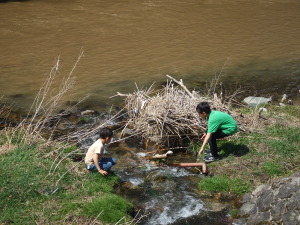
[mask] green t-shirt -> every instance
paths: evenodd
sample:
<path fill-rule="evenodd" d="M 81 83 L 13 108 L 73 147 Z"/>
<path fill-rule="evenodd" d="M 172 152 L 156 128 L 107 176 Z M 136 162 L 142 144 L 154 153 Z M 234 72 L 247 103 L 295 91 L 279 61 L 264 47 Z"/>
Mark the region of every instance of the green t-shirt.
<path fill-rule="evenodd" d="M 217 131 L 218 130 L 222 130 L 224 134 L 229 135 L 231 135 L 237 132 L 238 131 L 236 122 L 232 117 L 232 116 L 226 113 L 218 111 L 211 111 L 211 112 L 208 119 L 208 128 L 207 133 L 213 133 Z"/>

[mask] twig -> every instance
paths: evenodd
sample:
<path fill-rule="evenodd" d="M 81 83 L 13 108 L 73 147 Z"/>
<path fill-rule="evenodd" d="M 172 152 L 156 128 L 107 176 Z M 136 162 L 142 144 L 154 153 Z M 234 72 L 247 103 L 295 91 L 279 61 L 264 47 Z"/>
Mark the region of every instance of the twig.
<path fill-rule="evenodd" d="M 181 80 L 179 81 L 169 75 L 166 75 L 168 78 L 172 80 L 183 88 L 186 92 L 191 98 L 194 98 L 194 95 L 187 89 L 185 85 L 183 85 L 183 81 Z"/>

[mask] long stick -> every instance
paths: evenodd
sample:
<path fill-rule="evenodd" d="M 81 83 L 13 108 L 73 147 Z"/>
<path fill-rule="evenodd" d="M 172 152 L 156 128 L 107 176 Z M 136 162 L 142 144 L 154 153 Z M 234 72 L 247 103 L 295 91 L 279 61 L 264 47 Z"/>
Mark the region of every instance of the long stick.
<path fill-rule="evenodd" d="M 203 166 L 203 163 L 199 162 L 195 163 L 174 163 L 169 165 L 173 166 L 188 167 L 198 167 Z"/>
<path fill-rule="evenodd" d="M 179 81 L 169 75 L 166 75 L 168 78 L 172 80 L 183 88 L 191 98 L 195 98 L 193 94 L 187 89 L 185 85 L 184 86 L 182 80 Z"/>

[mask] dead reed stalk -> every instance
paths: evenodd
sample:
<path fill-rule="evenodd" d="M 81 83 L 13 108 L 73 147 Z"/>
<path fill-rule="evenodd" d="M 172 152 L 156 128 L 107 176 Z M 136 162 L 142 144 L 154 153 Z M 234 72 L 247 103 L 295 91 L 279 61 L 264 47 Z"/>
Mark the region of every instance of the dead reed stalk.
<path fill-rule="evenodd" d="M 63 96 L 72 89 L 75 83 L 74 71 L 81 58 L 83 57 L 83 51 L 81 51 L 76 61 L 69 74 L 68 74 L 62 78 L 61 84 L 57 89 L 54 85 L 55 81 L 60 74 L 59 71 L 59 67 L 60 59 L 58 58 L 55 63 L 44 82 L 34 100 L 33 104 L 32 104 L 27 116 L 24 120 L 20 122 L 16 130 L 20 129 L 24 129 L 24 133 L 20 141 L 25 143 L 29 142 L 25 140 L 31 139 L 29 137 L 36 139 L 37 138 L 41 138 L 41 133 L 46 127 L 47 122 L 52 119 L 53 119 L 53 115 L 62 101 Z M 60 117 L 65 113 L 63 112 L 54 117 Z M 71 111 L 74 106 L 64 110 L 67 111 Z"/>

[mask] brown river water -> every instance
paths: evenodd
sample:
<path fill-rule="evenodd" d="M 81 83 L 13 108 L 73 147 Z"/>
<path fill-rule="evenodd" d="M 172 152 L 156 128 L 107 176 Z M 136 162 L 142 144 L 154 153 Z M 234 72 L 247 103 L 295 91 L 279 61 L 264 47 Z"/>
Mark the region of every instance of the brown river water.
<path fill-rule="evenodd" d="M 0 8 L 0 97 L 25 109 L 30 106 L 45 77 L 49 72 L 58 56 L 60 57 L 60 74 L 69 74 L 81 50 L 85 52 L 76 69 L 76 85 L 66 100 L 76 101 L 90 94 L 86 102 L 86 107 L 103 110 L 123 100 L 119 98 L 108 98 L 118 92 L 129 93 L 135 90 L 135 81 L 139 87 L 150 86 L 154 81 L 159 88 L 167 79 L 165 75 L 169 74 L 178 79 L 182 78 L 185 84 L 191 89 L 196 88 L 201 91 L 205 88 L 205 82 L 221 73 L 221 77 L 229 87 L 241 87 L 250 94 L 265 96 L 287 94 L 297 102 L 299 98 L 300 80 L 300 0 L 294 0 L 126 0 L 105 1 L 101 0 L 51 0 L 5 1 L 1 0 Z"/>

